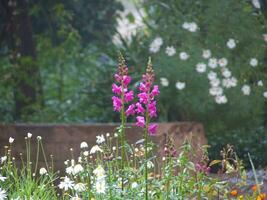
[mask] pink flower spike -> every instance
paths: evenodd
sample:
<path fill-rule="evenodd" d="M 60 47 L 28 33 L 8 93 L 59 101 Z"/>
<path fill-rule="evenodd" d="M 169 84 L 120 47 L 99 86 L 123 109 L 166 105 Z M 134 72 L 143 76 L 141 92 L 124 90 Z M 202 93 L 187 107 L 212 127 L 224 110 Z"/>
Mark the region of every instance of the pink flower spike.
<path fill-rule="evenodd" d="M 136 119 L 137 120 L 136 124 L 139 128 L 140 127 L 144 128 L 145 126 L 145 120 L 143 116 L 137 116 Z"/>
<path fill-rule="evenodd" d="M 120 111 L 122 107 L 122 103 L 121 99 L 115 96 L 112 97 L 113 103 L 114 111 Z"/>
<path fill-rule="evenodd" d="M 115 94 L 120 95 L 122 91 L 122 87 L 121 86 L 117 86 L 114 82 L 112 85 L 112 92 Z"/>
<path fill-rule="evenodd" d="M 120 75 L 116 74 L 115 73 L 114 77 L 117 82 L 120 82 L 122 79 Z"/>
<path fill-rule="evenodd" d="M 135 105 L 133 104 L 131 104 L 128 108 L 125 113 L 126 113 L 126 116 L 134 115 L 135 113 Z"/>
<path fill-rule="evenodd" d="M 156 101 L 151 102 L 149 105 L 148 103 L 148 108 L 149 114 L 151 118 L 154 117 L 158 116 L 157 115 L 156 110 Z"/>
<path fill-rule="evenodd" d="M 139 88 L 140 91 L 143 92 L 147 92 L 148 90 L 148 89 L 144 83 L 140 83 Z"/>
<path fill-rule="evenodd" d="M 134 96 L 133 95 L 133 91 L 132 91 L 125 93 L 125 102 L 127 103 L 133 100 Z"/>
<path fill-rule="evenodd" d="M 149 98 L 147 93 L 143 92 L 143 93 L 138 94 L 139 100 L 141 103 L 147 104 L 148 102 L 148 100 Z"/>
<path fill-rule="evenodd" d="M 158 96 L 160 92 L 159 89 L 158 85 L 154 85 L 153 89 L 151 93 L 152 96 L 155 97 L 153 96 Z"/>
<path fill-rule="evenodd" d="M 136 111 L 139 115 L 140 114 L 144 114 L 145 110 L 142 105 L 142 104 L 138 102 L 137 104 L 136 102 L 136 108 L 137 106 Z"/>
<path fill-rule="evenodd" d="M 148 131 L 150 135 L 155 135 L 157 131 L 158 127 L 158 125 L 156 124 L 152 124 L 150 125 L 149 126 Z"/>
<path fill-rule="evenodd" d="M 126 75 L 124 76 L 123 77 L 123 83 L 125 86 L 126 88 L 128 85 L 131 81 L 131 77 Z"/>

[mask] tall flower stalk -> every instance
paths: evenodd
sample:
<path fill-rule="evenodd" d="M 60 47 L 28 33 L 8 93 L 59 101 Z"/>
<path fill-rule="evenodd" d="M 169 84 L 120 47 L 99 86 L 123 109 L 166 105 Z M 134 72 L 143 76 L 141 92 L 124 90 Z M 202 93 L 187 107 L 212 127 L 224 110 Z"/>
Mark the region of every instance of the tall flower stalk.
<path fill-rule="evenodd" d="M 122 192 L 124 188 L 124 178 L 125 156 L 126 155 L 125 150 L 125 131 L 127 119 L 128 116 L 136 114 L 135 113 L 135 106 L 132 104 L 128 105 L 128 107 L 126 110 L 126 105 L 130 103 L 134 98 L 134 94 L 133 91 L 129 91 L 128 88 L 129 83 L 131 82 L 131 78 L 128 74 L 128 69 L 126 65 L 125 60 L 121 53 L 119 55 L 119 63 L 118 70 L 114 77 L 116 82 L 112 84 L 112 90 L 114 94 L 112 98 L 113 102 L 113 107 L 115 112 L 120 112 L 121 125 L 120 130 L 120 134 L 121 156 L 121 164 Z"/>
<path fill-rule="evenodd" d="M 136 121 L 137 119 L 136 125 L 143 128 L 144 130 L 145 152 L 145 182 L 146 186 L 145 199 L 148 199 L 148 168 L 147 164 L 148 158 L 148 135 L 152 135 L 156 134 L 157 128 L 157 124 L 151 123 L 150 124 L 151 119 L 157 116 L 156 103 L 155 97 L 159 95 L 159 88 L 157 84 L 153 86 L 155 77 L 153 68 L 152 67 L 151 59 L 149 58 L 148 64 L 147 66 L 146 73 L 142 76 L 142 80 L 139 86 L 138 103 L 136 103 L 136 113 L 139 115 L 136 117 Z"/>

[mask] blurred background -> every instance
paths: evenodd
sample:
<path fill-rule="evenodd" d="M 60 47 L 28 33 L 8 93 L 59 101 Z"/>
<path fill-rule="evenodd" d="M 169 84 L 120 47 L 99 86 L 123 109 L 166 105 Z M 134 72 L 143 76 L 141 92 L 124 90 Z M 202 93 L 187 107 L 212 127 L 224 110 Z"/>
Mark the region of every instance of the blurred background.
<path fill-rule="evenodd" d="M 233 144 L 239 155 L 248 165 L 247 152 L 251 154 L 256 166 L 263 167 L 267 165 L 267 0 L 262 0 L 116 0 L 0 0 L 0 122 L 5 123 L 80 123 L 113 122 L 119 121 L 118 115 L 112 111 L 111 86 L 117 65 L 117 55 L 120 50 L 125 56 L 136 86 L 140 76 L 145 70 L 148 57 L 151 56 L 161 93 L 158 104 L 159 110 L 158 122 L 183 121 L 198 121 L 203 123 L 210 147 L 210 154 L 212 158 L 218 157 L 221 148 L 228 143 Z"/>

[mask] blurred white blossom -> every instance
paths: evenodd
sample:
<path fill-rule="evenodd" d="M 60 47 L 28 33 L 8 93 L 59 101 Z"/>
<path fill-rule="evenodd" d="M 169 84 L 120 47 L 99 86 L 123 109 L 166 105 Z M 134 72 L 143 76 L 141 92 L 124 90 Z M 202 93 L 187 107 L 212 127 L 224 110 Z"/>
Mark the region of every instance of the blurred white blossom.
<path fill-rule="evenodd" d="M 260 9 L 261 7 L 259 0 L 252 0 L 252 3 L 255 8 Z"/>
<path fill-rule="evenodd" d="M 169 82 L 167 78 L 163 77 L 161 77 L 160 80 L 161 85 L 165 87 L 169 86 Z"/>
<path fill-rule="evenodd" d="M 236 41 L 234 39 L 230 38 L 227 42 L 227 47 L 230 49 L 234 49 L 236 46 Z"/>
<path fill-rule="evenodd" d="M 251 58 L 250 60 L 250 64 L 252 67 L 256 67 L 258 64 L 258 60 L 255 58 Z"/>
<path fill-rule="evenodd" d="M 96 138 L 96 142 L 97 144 L 101 144 L 105 142 L 105 138 L 103 134 L 99 135 L 97 135 Z"/>
<path fill-rule="evenodd" d="M 251 89 L 249 85 L 243 85 L 241 89 L 244 95 L 250 95 Z"/>
<path fill-rule="evenodd" d="M 66 192 L 68 189 L 72 189 L 74 185 L 74 183 L 71 179 L 70 181 L 70 178 L 66 177 L 64 177 L 64 181 L 61 181 L 59 185 L 57 186 L 61 189 L 64 189 Z"/>
<path fill-rule="evenodd" d="M 196 32 L 198 28 L 198 25 L 194 22 L 184 22 L 182 26 L 185 30 L 187 30 L 191 32 Z"/>
<path fill-rule="evenodd" d="M 263 81 L 261 80 L 260 79 L 257 83 L 258 86 L 263 86 Z"/>
<path fill-rule="evenodd" d="M 196 71 L 200 73 L 204 73 L 206 70 L 206 64 L 204 63 L 198 63 L 196 66 Z"/>
<path fill-rule="evenodd" d="M 167 47 L 166 48 L 165 52 L 168 56 L 172 56 L 175 55 L 176 51 L 174 47 L 173 46 L 169 46 Z"/>
<path fill-rule="evenodd" d="M 207 76 L 209 80 L 212 80 L 217 78 L 217 73 L 213 71 L 210 71 Z"/>
<path fill-rule="evenodd" d="M 213 69 L 217 67 L 218 65 L 217 59 L 215 58 L 210 58 L 208 62 L 208 66 Z"/>
<path fill-rule="evenodd" d="M 210 95 L 215 96 L 222 95 L 223 93 L 223 88 L 219 87 L 211 87 L 209 90 Z"/>
<path fill-rule="evenodd" d="M 202 53 L 202 57 L 206 59 L 210 58 L 211 56 L 211 51 L 209 50 L 203 50 Z"/>
<path fill-rule="evenodd" d="M 186 60 L 190 57 L 189 56 L 186 52 L 181 52 L 179 55 L 180 59 L 182 60 Z"/>
<path fill-rule="evenodd" d="M 265 91 L 264 93 L 263 91 L 263 95 L 266 99 L 267 97 L 267 91 Z"/>
<path fill-rule="evenodd" d="M 183 82 L 177 81 L 175 85 L 178 90 L 183 90 L 185 88 L 186 84 L 187 83 Z"/>
<path fill-rule="evenodd" d="M 157 53 L 160 49 L 160 48 L 163 43 L 163 39 L 160 37 L 156 37 L 152 42 L 149 47 L 149 51 L 152 53 Z"/>
<path fill-rule="evenodd" d="M 223 104 L 227 103 L 228 100 L 226 96 L 224 95 L 219 95 L 215 97 L 215 102 L 218 104 Z"/>
<path fill-rule="evenodd" d="M 218 60 L 218 63 L 220 67 L 226 67 L 228 63 L 228 60 L 226 58 L 222 58 Z"/>

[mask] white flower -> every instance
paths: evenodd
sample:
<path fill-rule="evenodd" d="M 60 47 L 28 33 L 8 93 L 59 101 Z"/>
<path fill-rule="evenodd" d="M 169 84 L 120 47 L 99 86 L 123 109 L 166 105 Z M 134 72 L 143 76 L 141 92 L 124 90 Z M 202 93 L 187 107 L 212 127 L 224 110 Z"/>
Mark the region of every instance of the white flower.
<path fill-rule="evenodd" d="M 106 137 L 110 137 L 110 133 L 106 133 Z"/>
<path fill-rule="evenodd" d="M 7 196 L 6 191 L 0 188 L 0 200 L 8 199 L 7 198 Z"/>
<path fill-rule="evenodd" d="M 226 79 L 227 78 L 231 77 L 231 71 L 228 70 L 230 69 L 224 68 L 222 70 L 222 77 L 223 75 Z"/>
<path fill-rule="evenodd" d="M 226 58 L 222 58 L 218 60 L 218 63 L 220 67 L 224 67 L 228 64 L 228 60 Z"/>
<path fill-rule="evenodd" d="M 68 189 L 72 189 L 74 185 L 74 182 L 69 179 L 69 178 L 65 176 L 64 179 L 64 181 L 61 181 L 59 185 L 57 186 L 61 189 L 64 189 L 66 192 Z"/>
<path fill-rule="evenodd" d="M 226 96 L 224 95 L 220 95 L 215 97 L 215 102 L 218 104 L 224 104 L 228 102 L 226 101 L 228 101 Z"/>
<path fill-rule="evenodd" d="M 249 85 L 243 85 L 241 89 L 244 95 L 250 95 L 251 89 Z"/>
<path fill-rule="evenodd" d="M 7 160 L 7 156 L 3 156 L 2 158 L 1 156 L 1 164 L 2 164 Z"/>
<path fill-rule="evenodd" d="M 84 170 L 81 164 L 78 164 L 74 166 L 73 171 L 74 176 L 75 175 L 83 171 Z"/>
<path fill-rule="evenodd" d="M 27 133 L 27 137 L 30 138 L 32 137 L 32 134 L 31 133 Z"/>
<path fill-rule="evenodd" d="M 163 77 L 161 77 L 160 80 L 162 86 L 167 87 L 169 84 L 169 82 L 167 78 Z"/>
<path fill-rule="evenodd" d="M 100 181 L 96 181 L 95 187 L 96 191 L 96 193 L 101 194 L 105 193 L 105 187 L 106 189 L 105 182 L 106 181 L 102 180 Z"/>
<path fill-rule="evenodd" d="M 116 146 L 113 146 L 112 149 L 114 152 L 116 150 Z"/>
<path fill-rule="evenodd" d="M 179 90 L 183 90 L 185 88 L 186 84 L 185 82 L 181 82 L 177 81 L 175 86 L 177 86 L 175 87 Z"/>
<path fill-rule="evenodd" d="M 151 53 L 157 53 L 160 49 L 160 48 L 163 43 L 163 41 L 161 37 L 156 37 L 152 42 L 150 45 L 149 50 Z"/>
<path fill-rule="evenodd" d="M 81 149 L 86 148 L 88 148 L 88 144 L 86 142 L 82 142 L 80 145 L 80 147 Z"/>
<path fill-rule="evenodd" d="M 96 137 L 97 140 L 96 141 L 97 144 L 101 144 L 105 142 L 105 138 L 103 134 L 99 136 L 98 134 Z"/>
<path fill-rule="evenodd" d="M 41 136 L 37 136 L 37 140 L 39 141 L 43 138 Z"/>
<path fill-rule="evenodd" d="M 189 57 L 189 55 L 185 52 L 180 52 L 179 56 L 181 60 L 187 60 Z"/>
<path fill-rule="evenodd" d="M 196 66 L 196 71 L 200 73 L 204 73 L 206 70 L 206 64 L 204 63 L 198 63 Z"/>
<path fill-rule="evenodd" d="M 175 48 L 173 46 L 170 46 L 166 47 L 165 53 L 169 56 L 173 56 L 176 52 Z"/>
<path fill-rule="evenodd" d="M 220 82 L 220 79 L 216 78 L 211 80 L 210 81 L 210 85 L 214 87 L 215 87 L 219 86 Z"/>
<path fill-rule="evenodd" d="M 9 139 L 9 143 L 12 144 L 14 142 L 14 138 L 10 137 Z"/>
<path fill-rule="evenodd" d="M 91 148 L 90 153 L 91 154 L 93 154 L 97 152 L 97 151 L 102 152 L 104 151 L 97 145 L 95 145 Z"/>
<path fill-rule="evenodd" d="M 86 184 L 82 183 L 77 183 L 76 185 L 75 183 L 74 190 L 77 192 L 82 192 L 86 190 Z"/>
<path fill-rule="evenodd" d="M 154 167 L 154 165 L 152 161 L 147 161 L 147 168 L 150 169 Z"/>
<path fill-rule="evenodd" d="M 257 9 L 260 9 L 261 7 L 259 0 L 252 0 L 252 2 L 253 6 Z"/>
<path fill-rule="evenodd" d="M 74 173 L 74 167 L 72 166 L 70 166 L 66 168 L 66 173 L 70 175 Z"/>
<path fill-rule="evenodd" d="M 263 86 L 263 81 L 261 80 L 260 79 L 257 83 L 258 86 Z"/>
<path fill-rule="evenodd" d="M 118 134 L 116 133 L 114 133 L 114 137 L 117 138 L 118 136 Z"/>
<path fill-rule="evenodd" d="M 218 63 L 216 58 L 210 58 L 208 62 L 208 65 L 209 67 L 214 69 L 215 68 L 216 68 Z"/>
<path fill-rule="evenodd" d="M 0 181 L 4 182 L 7 178 L 2 176 L 0 173 Z"/>
<path fill-rule="evenodd" d="M 227 42 L 227 47 L 230 49 L 234 49 L 236 47 L 236 43 L 234 39 L 230 38 Z"/>
<path fill-rule="evenodd" d="M 131 185 L 132 190 L 133 189 L 138 187 L 138 183 L 137 182 L 133 182 Z"/>
<path fill-rule="evenodd" d="M 40 168 L 39 173 L 40 175 L 44 175 L 47 174 L 47 170 L 44 168 Z"/>
<path fill-rule="evenodd" d="M 186 22 L 185 21 L 182 25 L 182 29 L 183 28 L 187 30 L 189 29 L 190 25 L 190 23 Z"/>
<path fill-rule="evenodd" d="M 222 80 L 222 84 L 225 88 L 229 88 L 234 87 L 237 85 L 237 79 L 234 77 L 230 77 L 232 78 L 227 78 Z"/>
<path fill-rule="evenodd" d="M 267 97 L 267 91 L 265 91 L 264 93 L 263 91 L 263 95 L 266 99 Z"/>
<path fill-rule="evenodd" d="M 267 41 L 267 34 L 263 34 L 263 38 L 266 43 Z"/>
<path fill-rule="evenodd" d="M 207 76 L 209 80 L 212 80 L 217 78 L 217 73 L 212 71 L 210 71 Z"/>
<path fill-rule="evenodd" d="M 209 89 L 209 93 L 213 96 L 216 96 L 224 94 L 223 93 L 223 89 L 220 87 L 212 87 Z"/>
<path fill-rule="evenodd" d="M 256 67 L 258 64 L 258 60 L 255 58 L 251 58 L 250 60 L 250 64 L 252 67 Z"/>
<path fill-rule="evenodd" d="M 206 59 L 210 58 L 211 56 L 211 51 L 209 50 L 203 50 L 202 53 L 202 57 Z"/>
<path fill-rule="evenodd" d="M 83 155 L 87 157 L 88 155 L 89 157 L 89 152 L 88 151 L 84 151 L 83 154 Z"/>
<path fill-rule="evenodd" d="M 182 28 L 183 28 L 191 32 L 196 32 L 197 28 L 198 30 L 198 26 L 195 22 L 191 22 L 187 23 L 189 22 L 184 22 L 182 26 Z"/>
<path fill-rule="evenodd" d="M 76 195 L 71 197 L 70 200 L 82 200 L 77 194 Z"/>
<path fill-rule="evenodd" d="M 100 165 L 99 164 L 97 168 L 93 170 L 93 173 L 99 178 L 105 177 L 105 172 L 104 168 Z"/>

